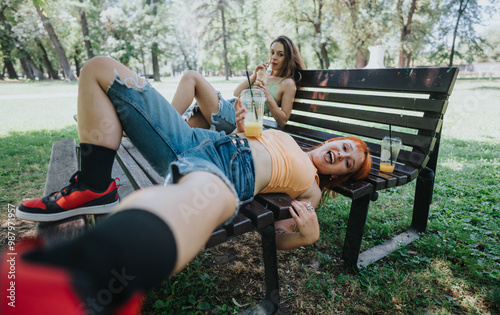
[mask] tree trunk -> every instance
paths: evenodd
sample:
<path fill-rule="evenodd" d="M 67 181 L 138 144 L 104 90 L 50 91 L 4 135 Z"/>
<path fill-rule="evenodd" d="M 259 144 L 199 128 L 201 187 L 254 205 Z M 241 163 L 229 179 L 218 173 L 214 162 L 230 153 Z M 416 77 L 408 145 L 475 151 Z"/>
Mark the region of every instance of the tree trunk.
<path fill-rule="evenodd" d="M 84 42 L 87 53 L 88 59 L 90 59 L 94 57 L 93 49 L 91 43 L 89 35 L 88 25 L 86 17 L 86 13 L 84 9 L 79 9 L 80 13 L 80 21 L 82 32 Z M 83 3 L 83 0 L 80 0 L 80 3 Z M 78 69 L 77 72 L 79 72 Z"/>
<path fill-rule="evenodd" d="M 54 79 L 58 79 L 58 74 L 54 69 L 52 66 L 45 48 L 44 47 L 42 43 L 38 38 L 37 40 L 37 44 L 39 47 L 41 49 L 44 63 L 47 68 L 47 71 L 50 78 Z"/>
<path fill-rule="evenodd" d="M 0 11 L 0 21 L 4 26 L 5 32 L 3 32 L 3 36 L 0 36 L 0 44 L 3 55 L 4 65 L 8 73 L 9 79 L 18 79 L 18 77 L 14 67 L 13 60 L 11 54 L 11 50 L 14 46 L 14 42 L 11 36 L 12 33 L 10 24 L 8 23 L 6 18 L 3 12 L 5 8 L 4 6 Z"/>
<path fill-rule="evenodd" d="M 30 56 L 29 55 L 26 57 L 26 61 L 31 70 L 35 77 L 36 77 L 40 80 L 44 80 L 43 69 L 38 68 Z"/>
<path fill-rule="evenodd" d="M 78 48 L 76 46 L 75 48 L 75 53 L 73 58 L 75 63 L 76 75 L 78 78 L 80 75 L 80 65 L 78 57 L 80 53 Z"/>
<path fill-rule="evenodd" d="M 158 52 L 158 45 L 157 43 L 153 43 L 151 50 L 152 52 L 152 59 L 153 73 L 153 77 L 155 82 L 161 82 L 160 75 L 160 71 L 158 57 L 157 50 Z"/>
<path fill-rule="evenodd" d="M 183 57 L 185 64 L 188 70 L 196 70 L 196 69 L 195 65 L 191 65 L 189 61 L 188 55 L 184 49 L 184 47 L 178 38 L 176 36 L 177 41 L 179 44 L 179 48 Z"/>
<path fill-rule="evenodd" d="M 402 9 L 402 0 L 398 0 L 397 4 L 397 8 L 399 16 L 400 21 L 402 25 L 401 35 L 400 38 L 401 44 L 401 48 L 399 56 L 398 67 L 405 67 L 405 63 L 406 64 L 410 62 L 406 60 L 407 56 L 412 53 L 407 51 L 404 47 L 404 43 L 408 35 L 411 34 L 412 18 L 416 10 L 416 4 L 417 0 L 413 0 L 408 15 L 406 23 L 404 21 Z"/>
<path fill-rule="evenodd" d="M 13 64 L 10 58 L 6 58 L 4 55 L 4 64 L 8 74 L 9 79 L 18 79 L 17 72 L 16 72 Z"/>
<path fill-rule="evenodd" d="M 224 9 L 223 5 L 219 2 L 219 9 L 221 12 L 222 23 L 223 49 L 224 60 L 225 68 L 225 76 L 226 80 L 229 80 L 229 66 L 228 59 L 227 40 L 226 26 L 225 23 L 226 23 L 224 13 Z"/>
<path fill-rule="evenodd" d="M 460 0 L 459 8 L 458 13 L 457 20 L 455 25 L 453 37 L 452 46 L 450 54 L 450 58 L 449 67 L 453 66 L 453 61 L 455 49 L 456 38 L 460 21 L 461 18 L 463 14 L 466 9 L 469 2 L 469 0 L 467 0 L 464 5 L 464 0 Z"/>
<path fill-rule="evenodd" d="M 35 80 L 35 77 L 30 67 L 27 62 L 26 57 L 21 57 L 20 60 L 21 66 L 25 75 L 27 79 L 31 80 Z"/>
<path fill-rule="evenodd" d="M 71 68 L 61 43 L 58 38 L 52 25 L 46 15 L 44 14 L 39 6 L 35 4 L 35 7 L 52 42 L 58 55 L 66 80 L 72 81 L 76 81 L 76 79 Z"/>
<path fill-rule="evenodd" d="M 160 75 L 160 70 L 158 58 L 158 44 L 154 41 L 151 48 L 152 57 L 153 77 L 155 82 L 161 82 Z M 157 12 L 158 0 L 152 0 L 153 8 L 153 14 L 156 18 Z M 151 4 L 151 0 L 148 0 L 147 3 L 149 5 Z"/>
<path fill-rule="evenodd" d="M 363 53 L 361 47 L 359 46 L 357 47 L 356 56 L 356 68 L 364 68 L 366 65 L 366 53 Z"/>
<path fill-rule="evenodd" d="M 324 64 L 324 62 L 321 55 L 316 51 L 315 52 L 315 53 L 320 63 L 320 69 L 325 69 Z"/>
<path fill-rule="evenodd" d="M 144 78 L 147 79 L 148 77 L 146 71 L 145 59 L 143 50 L 142 47 L 140 51 L 141 53 L 141 61 L 143 69 Z"/>
<path fill-rule="evenodd" d="M 322 56 L 325 62 L 325 68 L 323 69 L 328 69 L 330 65 L 330 63 L 327 50 L 326 48 L 326 44 L 324 43 L 323 42 L 320 46 Z"/>

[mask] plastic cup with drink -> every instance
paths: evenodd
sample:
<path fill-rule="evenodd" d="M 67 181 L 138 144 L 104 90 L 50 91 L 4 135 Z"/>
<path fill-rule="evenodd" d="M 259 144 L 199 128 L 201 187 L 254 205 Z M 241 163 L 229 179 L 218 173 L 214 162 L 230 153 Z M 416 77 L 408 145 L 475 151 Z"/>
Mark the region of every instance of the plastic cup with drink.
<path fill-rule="evenodd" d="M 380 168 L 381 172 L 392 173 L 394 170 L 396 161 L 400 150 L 402 146 L 402 142 L 400 138 L 395 137 L 395 138 L 388 137 L 384 137 L 381 144 Z"/>
<path fill-rule="evenodd" d="M 245 131 L 245 136 L 250 137 L 256 137 L 262 135 L 263 124 L 263 120 L 264 104 L 266 100 L 264 92 L 262 90 L 254 89 L 247 89 L 242 91 L 240 97 L 242 104 L 246 107 L 247 111 L 245 115 L 244 123 Z"/>
<path fill-rule="evenodd" d="M 266 66 L 266 69 L 259 69 L 256 74 L 256 79 L 261 81 L 265 84 L 266 84 L 271 72 L 269 69 L 268 71 Z"/>

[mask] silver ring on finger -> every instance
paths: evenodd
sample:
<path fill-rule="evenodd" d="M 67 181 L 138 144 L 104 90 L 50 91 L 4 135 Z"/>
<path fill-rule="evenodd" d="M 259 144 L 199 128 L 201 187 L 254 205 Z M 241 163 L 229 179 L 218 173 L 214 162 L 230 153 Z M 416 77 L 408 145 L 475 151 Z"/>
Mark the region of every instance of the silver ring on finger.
<path fill-rule="evenodd" d="M 313 206 L 310 204 L 309 203 L 306 207 L 306 209 L 310 211 L 314 211 L 315 210 Z"/>

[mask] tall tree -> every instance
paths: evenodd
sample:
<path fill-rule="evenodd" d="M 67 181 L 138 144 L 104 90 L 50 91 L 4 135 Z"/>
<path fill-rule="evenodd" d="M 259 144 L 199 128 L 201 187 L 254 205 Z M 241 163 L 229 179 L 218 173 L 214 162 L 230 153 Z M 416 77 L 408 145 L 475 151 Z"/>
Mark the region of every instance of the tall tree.
<path fill-rule="evenodd" d="M 236 5 L 241 5 L 242 1 L 240 0 L 217 0 L 213 2 L 208 2 L 204 1 L 196 8 L 197 15 L 201 18 L 207 20 L 201 32 L 201 36 L 207 38 L 205 42 L 206 48 L 211 49 L 216 46 L 222 45 L 222 55 L 224 63 L 224 69 L 226 80 L 229 79 L 230 68 L 228 54 L 228 42 L 231 41 L 231 34 L 233 33 L 230 29 L 237 31 L 238 27 L 236 23 L 240 21 L 233 16 L 227 13 L 234 13 Z"/>
<path fill-rule="evenodd" d="M 79 6 L 80 22 L 82 31 L 83 39 L 87 53 L 88 59 L 94 58 L 94 54 L 92 46 L 90 39 L 90 35 L 88 26 L 86 10 L 83 7 Z M 83 4 L 85 0 L 80 0 L 80 3 Z"/>
<path fill-rule="evenodd" d="M 58 75 L 57 71 L 55 71 L 50 60 L 46 50 L 42 42 L 38 37 L 36 40 L 36 42 L 38 46 L 42 52 L 42 56 L 44 64 L 47 69 L 47 72 L 50 78 L 55 79 L 59 78 L 58 77 Z"/>
<path fill-rule="evenodd" d="M 156 40 L 158 34 L 159 33 L 155 32 L 154 40 L 151 46 L 152 65 L 153 69 L 153 77 L 155 82 L 160 82 L 160 71 L 158 59 L 158 55 L 159 51 L 158 44 Z M 159 4 L 158 5 L 159 0 L 147 0 L 146 4 L 153 8 L 152 9 L 152 14 L 155 20 L 157 19 L 158 15 L 157 9 Z"/>
<path fill-rule="evenodd" d="M 361 68 L 367 64 L 368 47 L 378 42 L 383 42 L 389 31 L 389 23 L 392 13 L 389 7 L 390 2 L 382 0 L 347 0 L 339 3 L 340 5 L 337 9 L 338 19 L 342 28 L 351 30 L 343 34 L 347 41 L 347 45 L 355 50 L 355 68 Z"/>
<path fill-rule="evenodd" d="M 409 67 L 412 55 L 412 51 L 407 47 L 406 43 L 409 36 L 412 32 L 413 17 L 417 8 L 417 0 L 412 0 L 409 8 L 405 16 L 403 5 L 404 0 L 397 0 L 397 11 L 398 19 L 401 25 L 400 40 L 401 46 L 399 56 L 398 67 Z"/>
<path fill-rule="evenodd" d="M 50 20 L 45 14 L 39 5 L 35 3 L 34 5 L 39 16 L 53 44 L 59 58 L 60 63 L 64 73 L 66 80 L 73 81 L 77 81 L 70 66 L 68 59 L 61 43 L 55 32 Z"/>
<path fill-rule="evenodd" d="M 456 53 L 457 41 L 462 40 L 464 46 L 468 46 L 469 49 L 482 51 L 482 44 L 474 30 L 474 25 L 481 23 L 482 10 L 477 0 L 450 0 L 445 7 L 446 8 L 445 17 L 443 20 L 447 21 L 448 25 L 453 25 L 452 42 L 449 58 L 449 65 L 453 66 L 454 58 Z M 488 5 L 484 9 L 488 10 Z"/>
<path fill-rule="evenodd" d="M 323 0 L 313 0 L 313 6 L 312 11 L 302 11 L 303 21 L 310 23 L 313 27 L 314 31 L 314 41 L 319 49 L 316 52 L 321 68 L 328 69 L 330 65 L 330 59 L 328 55 L 328 51 L 327 46 L 331 44 L 327 39 L 323 31 L 322 25 L 324 21 L 324 11 L 323 13 L 324 5 Z"/>

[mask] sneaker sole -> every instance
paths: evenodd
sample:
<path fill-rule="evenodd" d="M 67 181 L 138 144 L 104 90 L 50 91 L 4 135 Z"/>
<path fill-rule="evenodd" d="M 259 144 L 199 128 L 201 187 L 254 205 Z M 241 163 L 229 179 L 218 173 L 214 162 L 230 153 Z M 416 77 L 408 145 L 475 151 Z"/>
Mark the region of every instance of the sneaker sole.
<path fill-rule="evenodd" d="M 30 213 L 24 212 L 16 208 L 16 216 L 21 219 L 39 222 L 48 222 L 57 221 L 68 218 L 80 215 L 106 214 L 111 213 L 118 204 L 120 200 L 116 200 L 115 202 L 105 205 L 93 206 L 64 211 L 65 212 L 46 214 L 34 213 Z"/>

